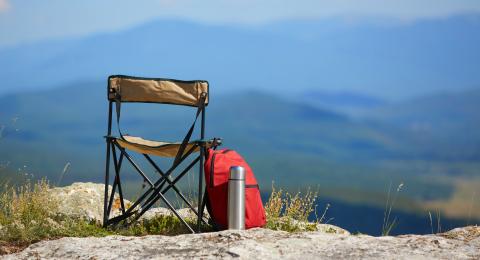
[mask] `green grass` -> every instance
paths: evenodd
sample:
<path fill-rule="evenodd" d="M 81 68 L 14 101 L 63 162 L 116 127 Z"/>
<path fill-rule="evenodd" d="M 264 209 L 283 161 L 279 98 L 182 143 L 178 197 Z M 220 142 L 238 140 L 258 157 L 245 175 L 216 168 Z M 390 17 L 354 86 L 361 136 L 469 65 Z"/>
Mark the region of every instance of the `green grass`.
<path fill-rule="evenodd" d="M 59 202 L 57 198 L 51 196 L 49 190 L 52 186 L 44 179 L 39 181 L 26 181 L 23 185 L 4 184 L 0 196 L 0 254 L 11 252 L 1 248 L 14 247 L 21 249 L 32 243 L 43 240 L 54 239 L 62 237 L 87 237 L 91 236 L 100 237 L 111 235 L 137 236 L 152 235 L 173 235 L 190 233 L 188 229 L 174 215 L 160 215 L 153 218 L 141 220 L 127 226 L 120 225 L 115 227 L 103 228 L 99 222 L 76 218 L 59 213 Z M 308 216 L 315 211 L 315 202 L 317 194 L 308 190 L 305 194 L 298 193 L 293 196 L 289 193 L 274 189 L 266 206 L 267 222 L 266 228 L 291 232 L 316 230 L 316 224 L 323 220 L 323 216 L 312 223 L 308 223 Z M 196 219 L 186 219 L 187 223 L 193 226 L 196 224 Z M 207 231 L 212 231 L 212 227 L 204 226 L 202 230 Z"/>

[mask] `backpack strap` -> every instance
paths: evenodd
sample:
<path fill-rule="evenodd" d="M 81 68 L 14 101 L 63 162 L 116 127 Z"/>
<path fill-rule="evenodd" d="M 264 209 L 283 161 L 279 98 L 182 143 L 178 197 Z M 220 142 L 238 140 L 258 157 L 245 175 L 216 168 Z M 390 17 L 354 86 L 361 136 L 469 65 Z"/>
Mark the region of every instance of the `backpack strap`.
<path fill-rule="evenodd" d="M 195 118 L 189 130 L 183 140 L 176 155 L 173 165 L 177 165 L 182 157 L 186 147 L 189 141 L 194 130 L 195 125 L 198 118 L 201 112 L 204 110 L 205 106 L 205 102 L 207 95 L 205 92 L 202 92 L 200 98 Z"/>
<path fill-rule="evenodd" d="M 121 97 L 120 93 L 116 92 L 114 93 L 115 97 L 114 99 L 115 101 L 116 115 L 117 127 L 119 134 L 119 135 L 122 140 L 126 141 L 123 137 L 123 135 L 120 128 L 120 122 L 121 104 Z"/>
<path fill-rule="evenodd" d="M 213 213 L 208 195 L 207 189 L 205 189 L 204 196 L 204 198 L 202 207 L 202 211 L 203 213 L 203 209 L 206 208 L 210 215 L 208 224 L 210 224 L 213 228 L 215 231 L 219 231 L 223 230 L 220 225 L 216 222 L 212 216 L 212 212 Z"/>

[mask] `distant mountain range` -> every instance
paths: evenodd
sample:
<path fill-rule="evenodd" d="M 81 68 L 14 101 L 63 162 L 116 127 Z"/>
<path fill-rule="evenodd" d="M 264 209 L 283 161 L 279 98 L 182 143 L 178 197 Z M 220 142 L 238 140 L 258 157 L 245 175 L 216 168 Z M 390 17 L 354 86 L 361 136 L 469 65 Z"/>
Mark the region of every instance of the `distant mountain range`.
<path fill-rule="evenodd" d="M 75 39 L 49 41 L 7 48 L 0 50 L 0 72 L 1 84 L 0 93 L 4 93 L 60 86 L 76 80 L 101 80 L 112 74 L 125 74 L 145 76 L 163 76 L 186 79 L 207 79 L 222 93 L 238 90 L 256 89 L 288 96 L 308 89 L 341 90 L 361 92 L 395 100 L 444 89 L 472 88 L 480 81 L 480 74 L 476 72 L 480 64 L 480 19 L 475 16 L 458 16 L 437 20 L 426 20 L 408 24 L 369 24 L 353 25 L 335 19 L 316 21 L 286 21 L 253 28 L 249 27 L 202 25 L 179 21 L 161 20 L 123 31 L 96 35 Z"/>
<path fill-rule="evenodd" d="M 227 94 L 212 94 L 212 100 L 207 112 L 207 135 L 223 137 L 225 147 L 238 149 L 254 167 L 261 185 L 267 190 L 273 180 L 278 186 L 295 189 L 307 186 L 319 186 L 323 194 L 348 200 L 382 204 L 386 184 L 405 182 L 408 189 L 406 197 L 415 202 L 436 199 L 448 199 L 455 191 L 454 183 L 445 182 L 445 175 L 460 179 L 478 177 L 476 165 L 480 165 L 480 135 L 475 131 L 480 125 L 478 118 L 480 107 L 477 97 L 480 93 L 479 89 L 462 92 L 430 96 L 403 103 L 390 104 L 376 103 L 369 117 L 353 118 L 341 113 L 315 107 L 302 100 L 288 100 L 267 92 L 245 91 Z M 0 143 L 0 157 L 3 164 L 8 163 L 7 171 L 11 174 L 32 174 L 36 177 L 45 176 L 56 182 L 66 163 L 70 163 L 69 171 L 62 183 L 66 184 L 75 181 L 102 181 L 104 157 L 104 141 L 102 137 L 106 130 L 107 107 L 105 82 L 84 82 L 69 85 L 62 88 L 25 93 L 4 95 L 0 99 L 0 123 L 6 127 L 2 128 Z M 181 140 L 195 113 L 191 108 L 184 108 L 164 106 L 125 104 L 122 119 L 122 131 L 154 139 Z M 413 121 L 423 124 L 431 123 L 431 133 L 410 127 Z M 127 180 L 136 180 L 132 171 L 126 175 Z M 447 120 L 437 115 L 451 115 L 453 120 Z M 407 203 L 405 207 L 415 207 L 416 203 Z"/>

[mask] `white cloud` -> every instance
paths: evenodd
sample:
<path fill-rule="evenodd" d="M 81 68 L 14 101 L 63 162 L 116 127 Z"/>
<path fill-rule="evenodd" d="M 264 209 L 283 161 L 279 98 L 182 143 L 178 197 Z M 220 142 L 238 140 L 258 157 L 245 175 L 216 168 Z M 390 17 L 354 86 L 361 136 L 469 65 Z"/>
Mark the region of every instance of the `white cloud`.
<path fill-rule="evenodd" d="M 10 7 L 11 7 L 9 2 L 7 1 L 9 0 L 0 0 L 0 13 L 3 12 L 4 12 L 10 9 Z"/>

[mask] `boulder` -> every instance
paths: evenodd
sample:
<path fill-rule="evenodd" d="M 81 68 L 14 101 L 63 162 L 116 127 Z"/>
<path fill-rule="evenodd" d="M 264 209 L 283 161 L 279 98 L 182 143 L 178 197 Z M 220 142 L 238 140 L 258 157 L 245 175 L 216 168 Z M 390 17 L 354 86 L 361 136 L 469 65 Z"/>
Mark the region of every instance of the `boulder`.
<path fill-rule="evenodd" d="M 74 217 L 84 218 L 90 220 L 103 221 L 104 191 L 104 184 L 93 183 L 89 182 L 85 183 L 76 182 L 71 185 L 63 187 L 56 187 L 51 189 L 52 197 L 56 198 L 59 204 L 58 213 Z M 117 216 L 120 212 L 120 201 L 118 193 L 116 193 L 111 211 L 111 216 Z M 129 200 L 124 200 L 127 207 L 131 204 Z M 109 185 L 109 192 L 111 192 L 112 187 Z"/>

